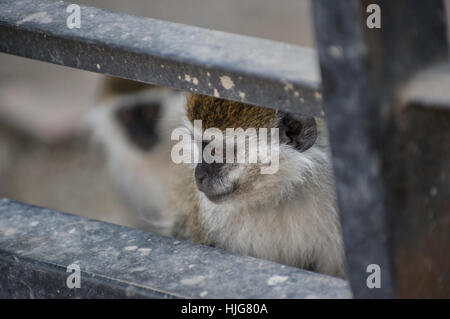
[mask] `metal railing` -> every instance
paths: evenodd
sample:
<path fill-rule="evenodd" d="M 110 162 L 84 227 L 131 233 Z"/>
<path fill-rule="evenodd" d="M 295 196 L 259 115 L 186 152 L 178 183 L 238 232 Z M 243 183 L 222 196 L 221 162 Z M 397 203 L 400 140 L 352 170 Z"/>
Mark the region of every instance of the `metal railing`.
<path fill-rule="evenodd" d="M 450 296 L 450 257 L 441 251 L 449 249 L 450 151 L 446 140 L 450 141 L 449 91 L 443 88 L 449 77 L 445 14 L 442 1 L 399 0 L 393 1 L 317 0 L 313 2 L 318 52 L 297 46 L 85 7 L 81 8 L 83 28 L 70 30 L 66 25 L 68 3 L 48 1 L 0 1 L 0 51 L 7 53 L 72 67 L 262 106 L 315 116 L 326 116 L 329 128 L 341 220 L 346 251 L 348 275 L 354 297 L 393 297 Z M 0 278 L 2 296 L 75 296 L 218 297 L 350 297 L 344 281 L 214 249 L 177 241 L 152 234 L 3 200 L 0 204 Z M 85 276 L 89 278 L 90 292 L 60 290 L 66 267 L 75 259 L 86 266 Z M 366 7 L 375 2 L 382 8 L 382 29 L 368 29 Z M 366 282 L 369 264 L 379 265 L 382 272 L 380 288 L 370 288 Z M 290 278 L 275 289 L 267 281 L 274 275 Z M 146 256 L 141 254 L 148 249 L 154 252 Z"/>
<path fill-rule="evenodd" d="M 229 252 L 161 236 L 147 232 L 27 205 L 4 199 L 0 203 L 0 298 L 61 298 L 65 297 L 94 298 L 298 298 L 348 298 L 350 294 L 345 281 L 250 257 L 236 255 Z M 68 267 L 74 264 L 79 265 L 81 289 L 69 289 L 66 284 Z M 283 283 L 271 285 L 274 277 L 286 279 Z"/>
<path fill-rule="evenodd" d="M 68 2 L 30 1 L 5 1 L 1 3 L 1 25 L 0 51 L 53 63 L 129 79 L 172 87 L 177 89 L 270 107 L 276 107 L 290 112 L 301 110 L 311 115 L 320 116 L 322 111 L 320 95 L 318 91 L 320 81 L 317 58 L 313 49 L 272 41 L 260 39 L 147 18 L 138 17 L 89 7 L 81 7 L 82 28 L 69 29 L 66 25 Z M 224 76 L 227 81 L 223 84 Z"/>

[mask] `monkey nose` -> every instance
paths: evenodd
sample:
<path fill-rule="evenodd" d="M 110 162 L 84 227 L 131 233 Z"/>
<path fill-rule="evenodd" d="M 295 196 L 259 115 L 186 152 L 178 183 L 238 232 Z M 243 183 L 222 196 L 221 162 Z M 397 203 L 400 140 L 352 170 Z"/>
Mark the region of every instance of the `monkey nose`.
<path fill-rule="evenodd" d="M 197 185 L 199 189 L 199 190 L 203 191 L 206 186 L 208 179 L 208 173 L 203 165 L 198 165 L 195 170 L 195 177 Z"/>
<path fill-rule="evenodd" d="M 206 173 L 202 173 L 201 175 L 196 176 L 197 179 L 200 184 L 203 184 L 205 181 L 206 183 L 207 175 Z"/>

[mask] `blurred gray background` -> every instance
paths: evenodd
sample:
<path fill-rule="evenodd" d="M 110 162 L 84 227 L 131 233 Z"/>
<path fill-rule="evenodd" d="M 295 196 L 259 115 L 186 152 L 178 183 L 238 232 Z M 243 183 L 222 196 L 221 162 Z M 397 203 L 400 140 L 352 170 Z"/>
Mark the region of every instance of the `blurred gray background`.
<path fill-rule="evenodd" d="M 95 103 L 96 92 L 100 75 L 7 55 L 0 53 L 0 196 L 67 212 L 139 228 L 139 223 L 119 196 L 106 171 L 104 154 L 97 148 L 91 146 L 86 135 L 81 133 L 83 116 Z M 308 46 L 313 46 L 314 42 L 308 1 L 303 0 L 128 0 L 74 0 L 75 3 L 159 19 Z"/>

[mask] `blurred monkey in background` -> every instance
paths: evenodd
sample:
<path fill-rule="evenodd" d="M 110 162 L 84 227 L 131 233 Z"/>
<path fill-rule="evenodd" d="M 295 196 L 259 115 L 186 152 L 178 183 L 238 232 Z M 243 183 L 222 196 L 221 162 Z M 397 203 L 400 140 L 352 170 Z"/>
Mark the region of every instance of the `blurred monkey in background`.
<path fill-rule="evenodd" d="M 168 189 L 169 175 L 174 165 L 170 159 L 170 151 L 171 147 L 170 134 L 173 129 L 181 124 L 185 97 L 184 93 L 165 88 L 119 78 L 105 76 L 101 79 L 98 104 L 89 113 L 87 119 L 88 128 L 92 134 L 94 141 L 101 144 L 105 150 L 108 170 L 119 192 L 125 200 L 137 214 L 142 223 L 141 228 L 162 234 L 169 235 L 169 221 L 161 215 L 165 208 Z"/>

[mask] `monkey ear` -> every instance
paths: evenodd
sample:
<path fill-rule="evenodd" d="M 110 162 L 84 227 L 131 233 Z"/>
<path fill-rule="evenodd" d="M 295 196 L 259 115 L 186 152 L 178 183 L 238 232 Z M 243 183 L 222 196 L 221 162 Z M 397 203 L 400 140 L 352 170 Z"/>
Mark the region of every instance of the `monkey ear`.
<path fill-rule="evenodd" d="M 317 130 L 315 119 L 312 117 L 306 117 L 293 114 L 283 113 L 280 123 L 280 142 L 293 146 L 296 149 L 301 152 L 303 152 L 312 147 L 316 140 L 318 135 Z"/>

